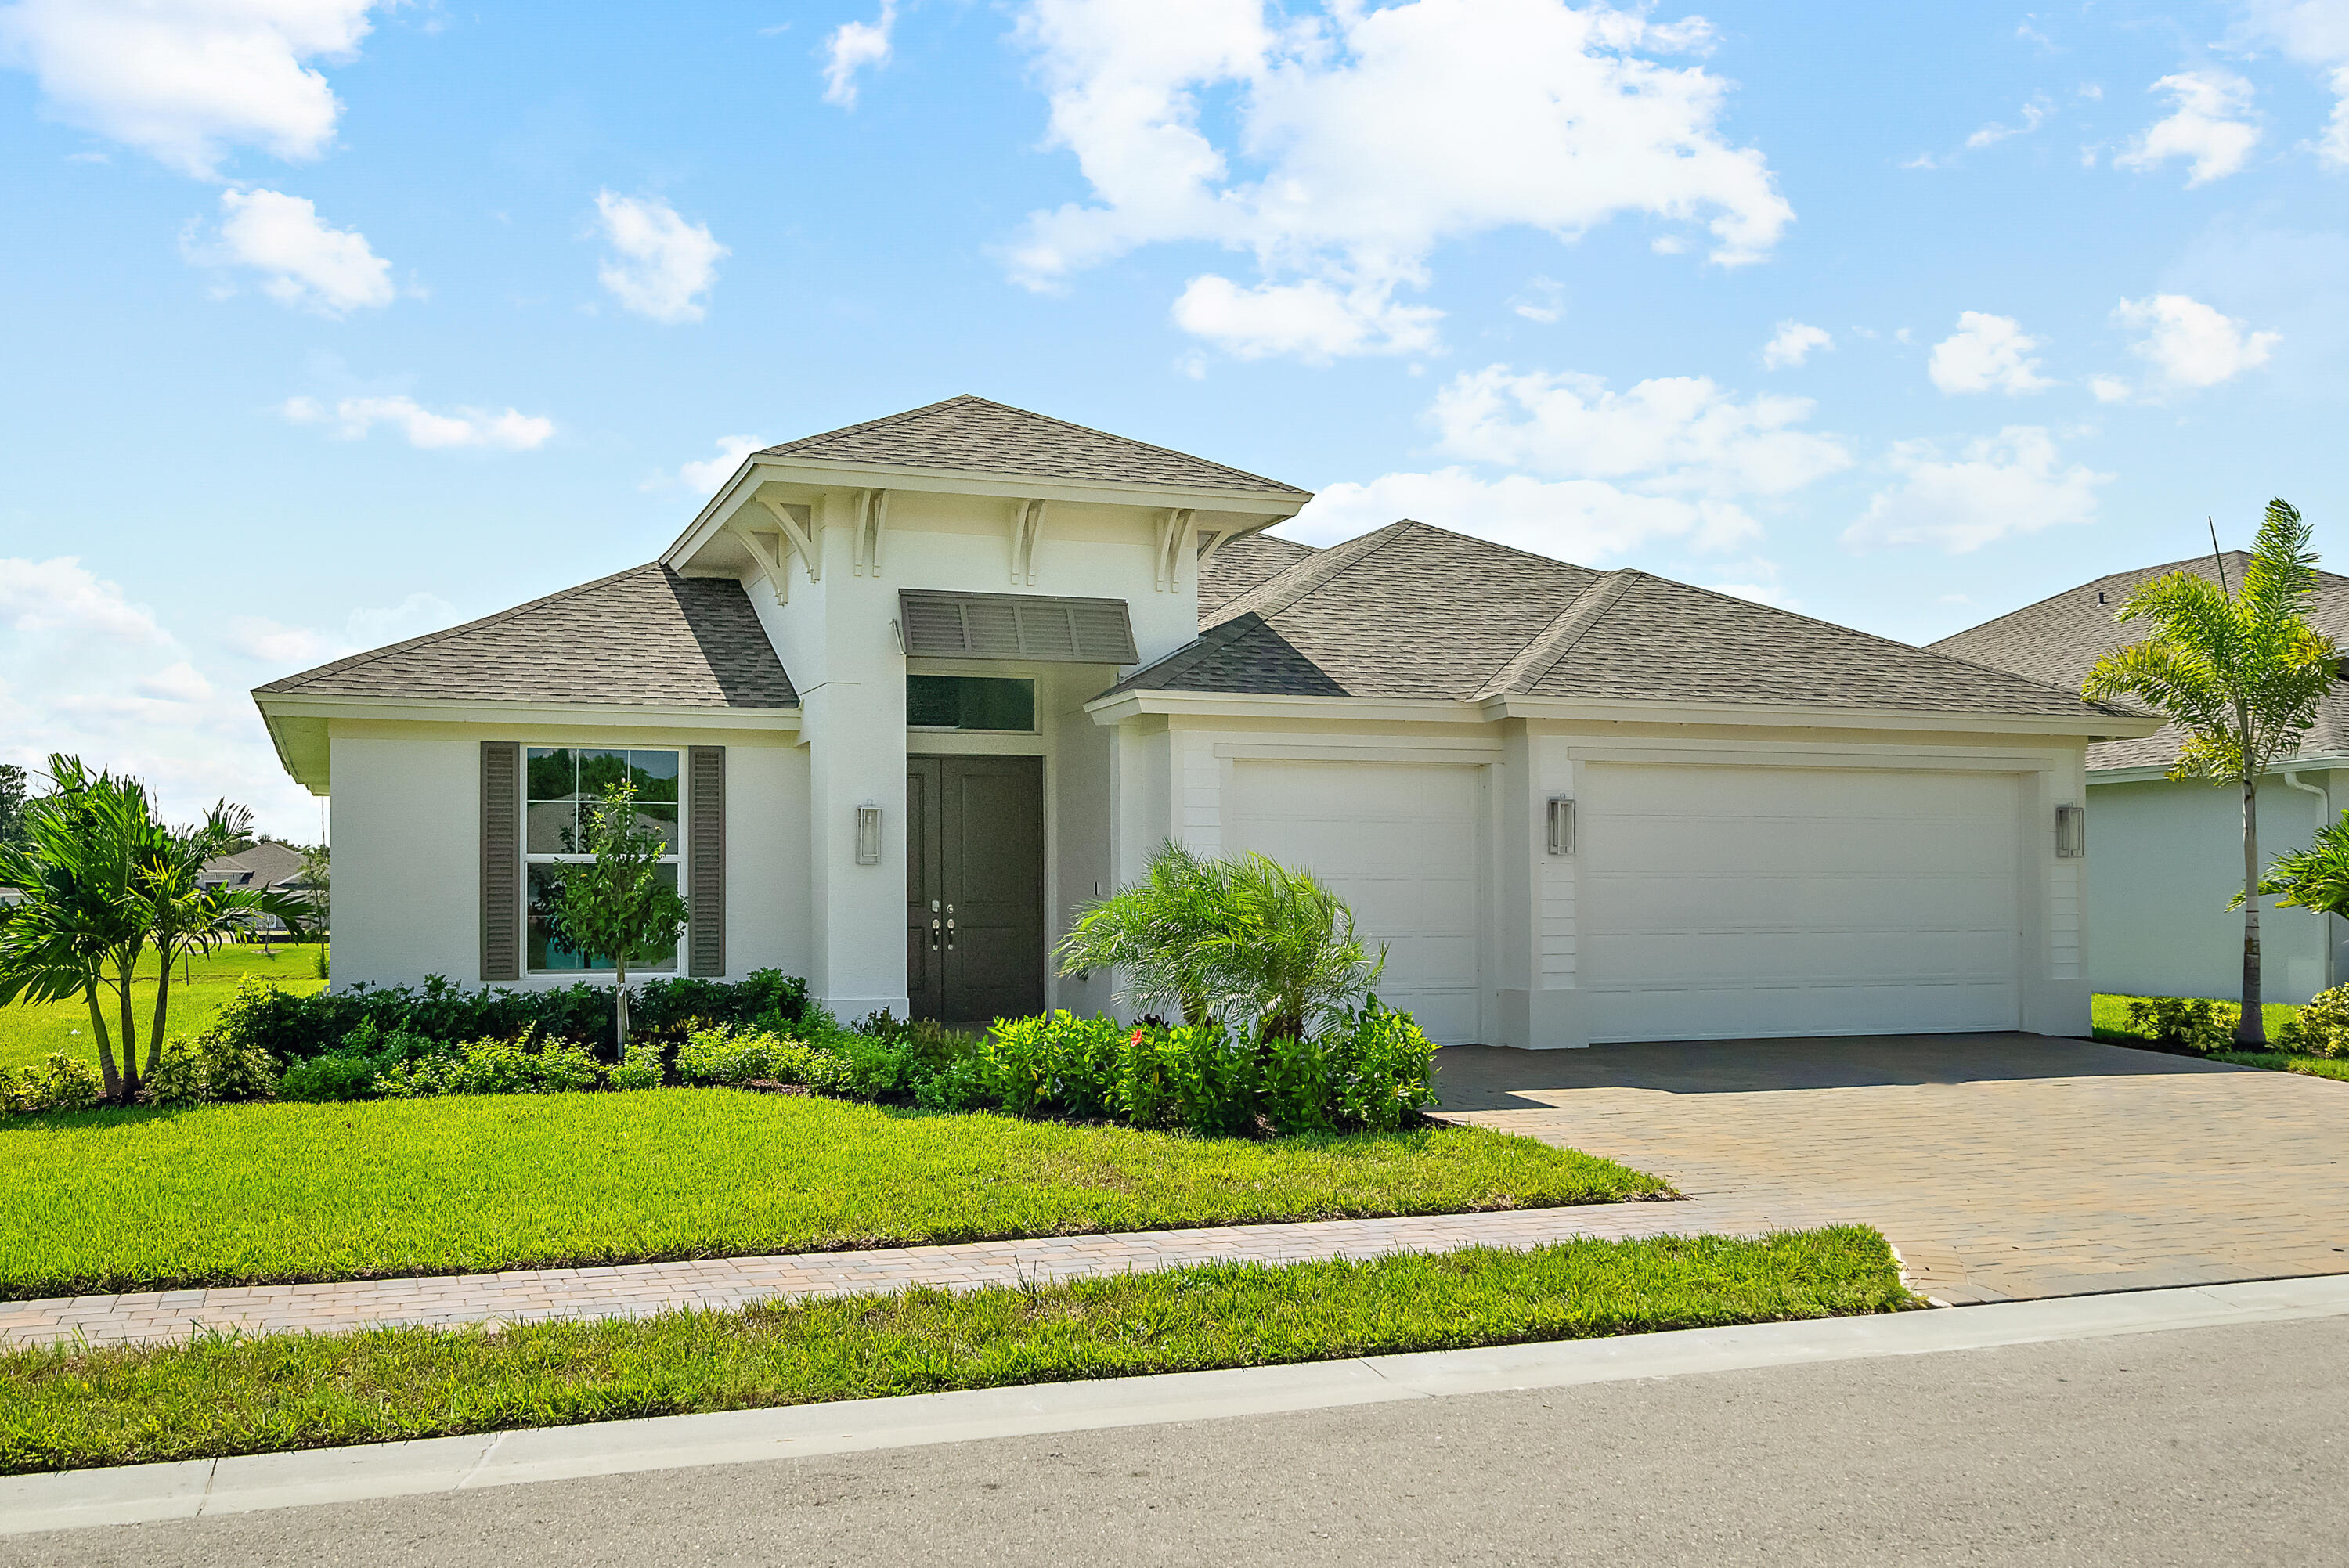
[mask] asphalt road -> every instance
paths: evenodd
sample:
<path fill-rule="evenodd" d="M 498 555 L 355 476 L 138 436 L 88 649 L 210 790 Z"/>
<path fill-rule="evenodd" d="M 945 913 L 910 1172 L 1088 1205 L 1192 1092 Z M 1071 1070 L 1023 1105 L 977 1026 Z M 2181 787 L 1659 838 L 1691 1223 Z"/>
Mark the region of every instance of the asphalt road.
<path fill-rule="evenodd" d="M 570 1481 L 0 1540 L 0 1565 L 496 1565 L 1079 1563 L 1746 1564 L 2249 1564 L 2349 1563 L 2349 1318 L 2336 1317 L 1402 1403 Z"/>

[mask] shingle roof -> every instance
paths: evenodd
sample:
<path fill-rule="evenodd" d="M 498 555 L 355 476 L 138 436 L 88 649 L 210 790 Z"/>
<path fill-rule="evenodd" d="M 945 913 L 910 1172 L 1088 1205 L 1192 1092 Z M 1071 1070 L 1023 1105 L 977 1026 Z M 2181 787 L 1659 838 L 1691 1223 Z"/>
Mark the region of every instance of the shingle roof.
<path fill-rule="evenodd" d="M 688 579 L 656 562 L 632 569 L 453 628 L 349 657 L 257 687 L 257 694 L 766 708 L 795 707 L 798 697 L 740 583 L 729 579 Z"/>
<path fill-rule="evenodd" d="M 1214 623 L 1223 606 L 1316 552 L 1312 546 L 1263 533 L 1253 533 L 1230 542 L 1213 552 L 1199 567 L 1199 610 L 1202 626 Z"/>
<path fill-rule="evenodd" d="M 2117 705 L 2090 704 L 2069 691 L 1801 615 L 1633 571 L 1600 573 L 1407 520 L 1305 557 L 1222 606 L 1197 640 L 1127 678 L 1116 689 L 1472 700 L 1501 695 L 1780 705 L 1806 707 L 2069 717 L 2127 713 Z"/>
<path fill-rule="evenodd" d="M 1282 482 L 1168 449 L 963 394 L 932 405 L 768 448 L 756 456 L 827 459 L 889 467 L 932 469 L 1187 490 L 1308 494 Z"/>
<path fill-rule="evenodd" d="M 2152 634 L 2150 622 L 2118 623 L 2114 617 L 2132 592 L 2154 578 L 2181 570 L 2209 579 L 2218 574 L 2211 557 L 2201 557 L 2109 574 L 1929 645 L 1931 649 L 2076 690 L 2098 657 L 2111 648 L 2133 645 Z M 2184 736 L 2173 726 L 2152 736 L 2099 743 L 2090 748 L 2086 761 L 2091 769 L 2168 767 L 2178 760 Z M 2339 686 L 2321 705 L 2316 723 L 2301 743 L 2302 755 L 2349 755 L 2349 692 Z M 2317 628 L 2349 646 L 2349 577 L 2320 572 L 2320 586 L 2309 603 L 2307 616 Z M 2249 557 L 2240 550 L 2223 555 L 2227 582 L 2240 585 Z"/>

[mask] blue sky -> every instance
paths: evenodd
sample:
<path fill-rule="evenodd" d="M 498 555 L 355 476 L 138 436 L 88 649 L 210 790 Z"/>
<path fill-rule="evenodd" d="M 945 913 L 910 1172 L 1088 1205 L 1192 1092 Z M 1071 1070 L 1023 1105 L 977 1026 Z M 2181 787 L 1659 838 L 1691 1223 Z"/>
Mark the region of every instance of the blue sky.
<path fill-rule="evenodd" d="M 501 6 L 304 0 L 14 0 L 0 4 L 0 760 L 67 748 L 148 775 L 178 813 L 225 792 L 289 835 L 315 836 L 316 806 L 280 775 L 245 689 L 321 659 L 483 614 L 651 558 L 741 449 L 970 391 L 1240 465 L 1321 492 L 1288 531 L 1321 543 L 1407 514 L 1599 566 L 1632 565 L 1922 642 L 2099 573 L 2193 553 L 2210 514 L 2231 545 L 2282 493 L 2349 560 L 2338 430 L 2349 397 L 2349 0 L 1910 7 L 1743 3 L 1614 12 L 1533 0 L 1273 6 L 1244 0 Z"/>

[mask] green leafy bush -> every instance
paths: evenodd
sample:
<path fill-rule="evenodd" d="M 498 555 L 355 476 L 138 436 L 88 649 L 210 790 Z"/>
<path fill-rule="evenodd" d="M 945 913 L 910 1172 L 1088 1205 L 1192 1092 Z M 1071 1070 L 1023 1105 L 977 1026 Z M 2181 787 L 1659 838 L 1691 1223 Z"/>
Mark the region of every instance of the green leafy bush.
<path fill-rule="evenodd" d="M 2128 1027 L 2156 1044 L 2170 1048 L 2206 1053 L 2230 1048 L 2240 1012 L 2238 1006 L 2210 1000 L 2170 997 L 2136 998 L 2129 1003 L 2127 1016 Z"/>
<path fill-rule="evenodd" d="M 608 1087 L 616 1090 L 639 1090 L 661 1088 L 665 1080 L 661 1046 L 654 1040 L 633 1040 L 626 1048 L 622 1060 L 608 1069 L 605 1078 Z"/>
<path fill-rule="evenodd" d="M 0 1068 L 0 1114 L 28 1114 L 45 1111 L 69 1111 L 92 1109 L 105 1099 L 104 1085 L 95 1066 L 59 1051 L 51 1054 L 40 1067 L 17 1069 Z"/>
<path fill-rule="evenodd" d="M 443 1048 L 388 1066 L 374 1080 L 373 1092 L 386 1098 L 417 1098 L 443 1095 L 576 1092 L 596 1087 L 602 1071 L 583 1048 L 564 1042 L 539 1046 L 527 1036 L 514 1040 L 486 1039 L 465 1042 L 452 1051 Z"/>
<path fill-rule="evenodd" d="M 677 1068 L 679 1080 L 692 1086 L 737 1086 L 757 1082 L 799 1085 L 830 1092 L 845 1089 L 848 1079 L 846 1068 L 836 1057 L 802 1041 L 762 1031 L 739 1032 L 724 1025 L 709 1025 L 692 1031 L 677 1051 Z"/>
<path fill-rule="evenodd" d="M 1065 1010 L 1027 1018 L 999 1020 L 980 1042 L 960 1042 L 969 1052 L 980 1099 L 1018 1116 L 1050 1111 L 1087 1119 L 1101 1117 L 1115 1109 L 1118 1055 L 1124 1030 L 1113 1017 L 1081 1019 Z"/>
<path fill-rule="evenodd" d="M 2349 985 L 2320 992 L 2278 1031 L 2276 1043 L 2280 1048 L 2296 1053 L 2330 1057 L 2349 1057 Z"/>
<path fill-rule="evenodd" d="M 1409 1014 L 1388 1009 L 1374 999 L 1346 1015 L 1342 1026 L 1331 1030 L 1318 1042 L 1327 1052 L 1331 1094 L 1338 1119 L 1347 1124 L 1378 1131 L 1393 1130 L 1407 1119 L 1434 1103 L 1433 1057 L 1435 1047 Z"/>
<path fill-rule="evenodd" d="M 165 1045 L 154 1070 L 145 1078 L 145 1097 L 150 1103 L 166 1107 L 188 1107 L 204 1104 L 268 1099 L 274 1096 L 280 1078 L 274 1059 L 248 1041 L 235 1041 L 210 1033 L 192 1040 L 176 1037 Z"/>

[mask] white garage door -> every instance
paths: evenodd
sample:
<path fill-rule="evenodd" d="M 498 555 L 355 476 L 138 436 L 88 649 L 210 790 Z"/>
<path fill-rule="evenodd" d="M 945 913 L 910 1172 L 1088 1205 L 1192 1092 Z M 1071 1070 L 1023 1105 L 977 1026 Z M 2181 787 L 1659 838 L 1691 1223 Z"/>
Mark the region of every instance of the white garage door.
<path fill-rule="evenodd" d="M 1619 1041 L 2014 1028 L 2018 1025 L 2018 784 L 2013 776 L 1587 764 L 1579 794 L 1576 875 L 1579 980 L 1588 992 L 1593 1039 Z"/>
<path fill-rule="evenodd" d="M 1387 967 L 1375 990 L 1388 1005 L 1412 1012 L 1427 1033 L 1440 1043 L 1467 1043 L 1478 1038 L 1480 880 L 1478 871 L 1480 769 L 1470 766 L 1242 760 L 1236 762 L 1226 817 L 1227 846 L 1308 868 L 1350 904 L 1367 944 L 1387 946 Z"/>

